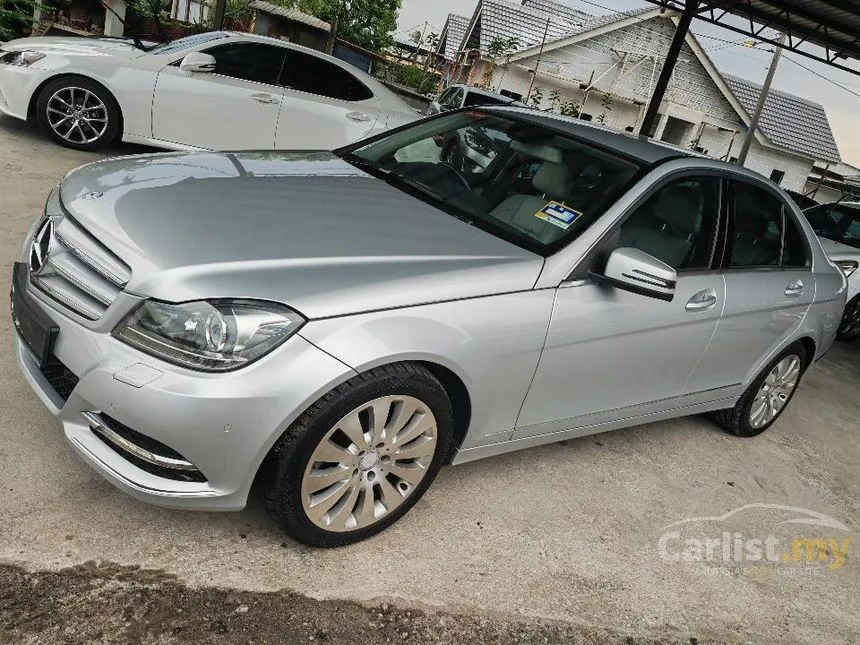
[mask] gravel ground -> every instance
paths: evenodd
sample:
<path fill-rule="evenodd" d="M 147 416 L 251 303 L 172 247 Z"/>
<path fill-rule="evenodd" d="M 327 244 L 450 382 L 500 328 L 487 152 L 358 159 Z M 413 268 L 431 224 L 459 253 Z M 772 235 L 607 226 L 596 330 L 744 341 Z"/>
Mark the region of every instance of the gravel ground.
<path fill-rule="evenodd" d="M 764 642 L 835 643 L 860 642 L 860 564 L 855 552 L 860 504 L 860 399 L 860 343 L 837 347 L 808 375 L 789 410 L 774 428 L 751 441 L 728 436 L 703 417 L 657 423 L 444 469 L 424 500 L 402 521 L 372 541 L 339 550 L 314 552 L 284 539 L 256 502 L 236 515 L 183 512 L 149 507 L 122 495 L 76 459 L 64 443 L 57 424 L 17 372 L 10 317 L 2 315 L 0 327 L 0 643 L 137 643 L 350 642 L 546 643 L 557 642 Z M 667 561 L 657 547 L 668 525 L 690 518 L 719 516 L 750 504 L 791 506 L 825 514 L 846 525 L 847 559 L 835 570 L 831 561 L 750 566 L 741 563 Z M 7 284 L 24 236 L 50 189 L 69 169 L 99 157 L 58 148 L 30 126 L 0 117 L 0 280 Z M 708 536 L 728 531 L 762 539 L 790 528 L 802 537 L 816 536 L 814 527 L 790 523 L 786 509 L 752 507 L 712 525 Z M 108 152 L 121 155 L 141 150 L 123 146 Z"/>

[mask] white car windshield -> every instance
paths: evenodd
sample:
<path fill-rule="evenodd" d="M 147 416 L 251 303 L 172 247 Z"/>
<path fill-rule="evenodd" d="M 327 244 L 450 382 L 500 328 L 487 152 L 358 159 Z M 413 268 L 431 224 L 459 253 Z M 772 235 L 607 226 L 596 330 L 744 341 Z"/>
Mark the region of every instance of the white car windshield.
<path fill-rule="evenodd" d="M 400 189 L 478 227 L 542 255 L 548 255 L 579 235 L 618 198 L 642 168 L 641 164 L 573 137 L 513 115 L 470 109 L 422 122 L 346 154 L 345 159 Z"/>
<path fill-rule="evenodd" d="M 207 42 L 216 40 L 226 38 L 226 34 L 219 32 L 210 32 L 208 33 L 198 34 L 185 37 L 160 45 L 148 50 L 148 54 L 159 55 L 170 54 L 188 49 Z"/>

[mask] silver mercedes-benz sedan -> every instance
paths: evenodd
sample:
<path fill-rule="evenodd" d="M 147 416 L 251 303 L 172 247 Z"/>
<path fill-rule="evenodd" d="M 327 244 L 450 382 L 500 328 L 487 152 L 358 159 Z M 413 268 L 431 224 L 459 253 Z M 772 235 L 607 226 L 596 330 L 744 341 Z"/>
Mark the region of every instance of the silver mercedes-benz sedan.
<path fill-rule="evenodd" d="M 290 536 L 308 545 L 339 546 L 370 537 L 402 517 L 422 496 L 444 463 L 460 463 L 519 449 L 667 418 L 710 412 L 722 427 L 742 437 L 760 434 L 781 415 L 806 370 L 832 346 L 846 300 L 846 277 L 825 255 L 809 224 L 782 190 L 753 172 L 571 120 L 518 108 L 471 108 L 434 117 L 332 153 L 256 152 L 146 155 L 101 161 L 75 170 L 53 191 L 15 266 L 12 299 L 21 370 L 82 459 L 119 488 L 147 502 L 197 509 L 241 509 L 255 482 L 269 510 Z M 453 135 L 473 145 L 494 141 L 487 167 L 442 161 L 441 145 Z"/>

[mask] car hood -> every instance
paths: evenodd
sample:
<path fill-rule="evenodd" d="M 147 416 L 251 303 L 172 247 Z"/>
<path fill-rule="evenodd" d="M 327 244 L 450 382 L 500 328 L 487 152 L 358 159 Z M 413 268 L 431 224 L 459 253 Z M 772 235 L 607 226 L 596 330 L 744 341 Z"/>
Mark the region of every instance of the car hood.
<path fill-rule="evenodd" d="M 59 191 L 65 210 L 133 269 L 128 292 L 173 302 L 204 298 L 257 298 L 285 303 L 310 318 L 315 318 L 531 289 L 544 263 L 540 257 L 478 229 L 420 201 L 359 170 L 330 153 L 247 152 L 243 153 L 172 153 L 118 158 L 87 165 L 68 174 Z"/>
<path fill-rule="evenodd" d="M 856 259 L 860 258 L 860 249 L 826 238 L 819 236 L 819 240 L 826 255 L 831 259 L 839 260 L 840 259 Z"/>
<path fill-rule="evenodd" d="M 136 48 L 131 41 L 111 38 L 61 37 L 29 37 L 11 41 L 2 45 L 4 51 L 32 50 L 48 54 L 54 53 L 59 54 L 114 56 L 124 58 L 136 58 L 145 54 L 142 50 Z"/>

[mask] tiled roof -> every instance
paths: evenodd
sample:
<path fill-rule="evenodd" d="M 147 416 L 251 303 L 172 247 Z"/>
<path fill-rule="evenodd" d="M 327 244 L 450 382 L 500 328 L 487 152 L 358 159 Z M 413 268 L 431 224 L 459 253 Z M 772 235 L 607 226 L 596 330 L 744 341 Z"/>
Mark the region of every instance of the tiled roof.
<path fill-rule="evenodd" d="M 523 0 L 521 5 L 543 11 L 551 14 L 555 14 L 573 22 L 584 22 L 593 19 L 594 16 L 585 12 L 575 9 L 563 3 L 552 0 Z"/>
<path fill-rule="evenodd" d="M 548 41 L 557 39 L 580 29 L 583 21 L 579 18 L 572 18 L 573 14 L 563 13 L 552 13 L 530 6 L 525 6 L 506 0 L 483 0 L 479 6 L 480 16 L 480 37 L 478 42 L 473 38 L 469 45 L 480 50 L 482 54 L 486 54 L 490 45 L 496 38 L 513 36 L 519 40 L 517 50 L 540 44 L 546 31 Z M 545 0 L 540 4 L 547 4 Z"/>
<path fill-rule="evenodd" d="M 470 22 L 470 18 L 456 14 L 451 13 L 448 16 L 440 38 L 440 48 L 439 52 L 447 59 L 451 60 L 455 57 L 464 38 Z"/>
<path fill-rule="evenodd" d="M 272 15 L 279 16 L 291 21 L 301 23 L 311 27 L 326 31 L 330 31 L 330 25 L 326 22 L 302 12 L 297 9 L 288 8 L 272 4 L 263 0 L 252 0 L 249 4 L 250 8 Z"/>
<path fill-rule="evenodd" d="M 838 163 L 841 159 L 827 116 L 822 106 L 811 101 L 777 90 L 771 90 L 768 96 L 759 126 L 763 134 L 775 145 L 798 153 L 804 156 L 832 163 Z M 750 115 L 754 111 L 763 86 L 742 78 L 724 74 L 723 76 L 729 88 Z"/>

